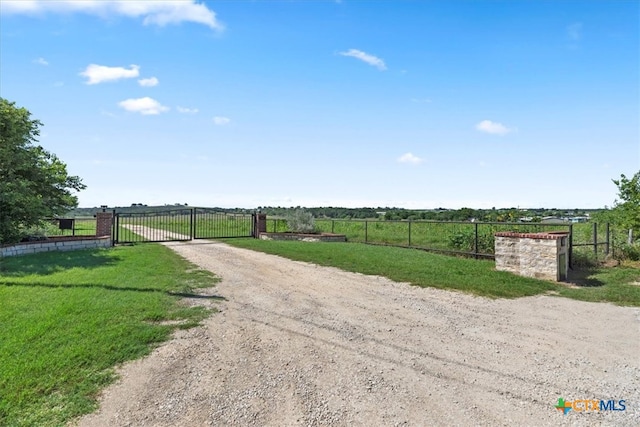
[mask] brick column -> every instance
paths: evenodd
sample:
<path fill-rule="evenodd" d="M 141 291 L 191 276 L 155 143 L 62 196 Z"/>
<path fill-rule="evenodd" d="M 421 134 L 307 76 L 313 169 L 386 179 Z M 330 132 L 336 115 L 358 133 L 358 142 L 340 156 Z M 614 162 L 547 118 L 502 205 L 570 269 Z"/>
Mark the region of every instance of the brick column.
<path fill-rule="evenodd" d="M 254 214 L 255 221 L 254 228 L 254 235 L 255 239 L 260 237 L 260 233 L 265 233 L 267 230 L 267 215 L 265 214 L 257 213 L 259 214 Z"/>
<path fill-rule="evenodd" d="M 96 236 L 98 237 L 107 236 L 111 237 L 111 232 L 113 216 L 113 212 L 100 212 L 96 214 Z"/>

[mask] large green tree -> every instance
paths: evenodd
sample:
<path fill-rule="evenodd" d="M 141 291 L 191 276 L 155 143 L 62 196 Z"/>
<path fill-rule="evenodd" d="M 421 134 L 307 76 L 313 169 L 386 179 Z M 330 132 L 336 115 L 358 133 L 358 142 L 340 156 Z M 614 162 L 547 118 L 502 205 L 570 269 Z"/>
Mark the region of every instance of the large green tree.
<path fill-rule="evenodd" d="M 623 173 L 619 180 L 612 180 L 618 188 L 618 194 L 619 200 L 617 200 L 613 211 L 616 216 L 619 223 L 626 229 L 632 229 L 635 236 L 640 235 L 640 170 L 631 178 L 627 178 Z"/>
<path fill-rule="evenodd" d="M 15 103 L 0 97 L 0 243 L 10 243 L 20 240 L 26 228 L 39 225 L 44 218 L 60 215 L 77 206 L 77 198 L 72 192 L 83 190 L 85 186 L 79 177 L 68 175 L 66 165 L 56 156 L 37 144 L 41 122 L 31 118 L 31 114 L 27 109 L 16 107 Z"/>

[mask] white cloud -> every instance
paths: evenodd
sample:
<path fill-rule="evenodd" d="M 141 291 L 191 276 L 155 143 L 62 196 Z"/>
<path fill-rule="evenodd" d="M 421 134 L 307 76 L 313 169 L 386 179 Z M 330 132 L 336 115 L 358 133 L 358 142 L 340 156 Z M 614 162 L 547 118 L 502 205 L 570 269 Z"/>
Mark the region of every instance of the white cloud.
<path fill-rule="evenodd" d="M 568 35 L 570 39 L 576 41 L 581 39 L 582 35 L 582 23 L 578 22 L 572 24 L 568 26 L 566 30 Z"/>
<path fill-rule="evenodd" d="M 40 65 L 47 66 L 49 65 L 49 62 L 43 58 L 42 57 L 36 58 L 38 59 L 33 60 L 33 63 Z"/>
<path fill-rule="evenodd" d="M 122 108 L 131 112 L 135 112 L 139 113 L 143 115 L 156 115 L 169 110 L 169 108 L 160 104 L 157 100 L 147 97 L 142 98 L 134 99 L 128 99 L 117 104 Z"/>
<path fill-rule="evenodd" d="M 387 68 L 383 60 L 377 57 L 356 49 L 351 49 L 344 52 L 340 52 L 340 55 L 344 56 L 351 57 L 358 59 L 372 66 L 376 67 L 380 70 L 386 70 Z"/>
<path fill-rule="evenodd" d="M 404 154 L 397 159 L 398 162 L 402 163 L 415 164 L 419 164 L 421 163 L 425 160 L 421 158 L 416 156 L 409 152 Z"/>
<path fill-rule="evenodd" d="M 98 16 L 104 18 L 115 16 L 124 16 L 130 18 L 143 18 L 143 25 L 151 25 L 164 26 L 170 24 L 178 24 L 184 22 L 191 22 L 205 25 L 215 30 L 221 31 L 225 28 L 217 19 L 215 13 L 199 0 L 65 0 L 53 1 L 49 0 L 4 0 L 0 3 L 2 13 L 25 14 L 60 13 L 83 13 Z"/>
<path fill-rule="evenodd" d="M 188 114 L 195 114 L 199 112 L 200 111 L 196 108 L 188 108 L 179 106 L 178 105 L 177 110 L 179 113 Z"/>
<path fill-rule="evenodd" d="M 217 116 L 213 118 L 213 122 L 217 125 L 221 125 L 220 126 L 229 124 L 231 121 L 230 119 L 226 117 Z"/>
<path fill-rule="evenodd" d="M 90 85 L 110 81 L 114 81 L 129 78 L 134 78 L 139 76 L 139 65 L 131 65 L 129 69 L 121 67 L 111 67 L 94 64 L 91 64 L 82 72 L 78 75 L 88 78 L 86 84 Z"/>
<path fill-rule="evenodd" d="M 139 79 L 138 82 L 140 86 L 147 87 L 153 87 L 159 84 L 159 80 L 155 77 L 150 77 L 152 78 Z"/>
<path fill-rule="evenodd" d="M 500 123 L 494 122 L 490 120 L 483 120 L 476 125 L 476 129 L 479 131 L 491 134 L 500 135 L 506 135 L 514 130 L 509 128 Z"/>

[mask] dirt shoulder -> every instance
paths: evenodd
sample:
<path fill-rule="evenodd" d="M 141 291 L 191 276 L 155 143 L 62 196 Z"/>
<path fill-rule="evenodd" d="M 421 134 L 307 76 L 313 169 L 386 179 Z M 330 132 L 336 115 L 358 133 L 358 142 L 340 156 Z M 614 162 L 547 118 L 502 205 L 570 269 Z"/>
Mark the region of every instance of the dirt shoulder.
<path fill-rule="evenodd" d="M 102 394 L 99 411 L 80 420 L 79 426 L 194 426 L 245 425 L 250 426 L 377 425 L 471 425 L 640 425 L 640 310 L 546 296 L 507 300 L 493 300 L 445 291 L 418 288 L 379 277 L 354 274 L 209 242 L 169 243 L 177 253 L 223 278 L 210 292 L 227 299 L 216 305 L 222 311 L 208 318 L 202 327 L 178 332 L 174 339 L 155 350 L 149 357 L 128 364 L 119 370 L 121 379 Z M 627 411 L 571 412 L 565 415 L 553 408 L 558 399 L 625 399 Z"/>

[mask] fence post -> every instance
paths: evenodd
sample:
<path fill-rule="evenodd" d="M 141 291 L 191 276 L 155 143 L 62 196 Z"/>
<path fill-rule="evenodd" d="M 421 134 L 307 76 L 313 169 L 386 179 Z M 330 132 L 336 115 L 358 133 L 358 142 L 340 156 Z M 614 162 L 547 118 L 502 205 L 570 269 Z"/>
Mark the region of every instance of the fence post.
<path fill-rule="evenodd" d="M 573 268 L 573 262 L 572 264 L 573 258 L 573 224 L 569 224 L 569 262 L 569 268 Z"/>
<path fill-rule="evenodd" d="M 195 210 L 194 208 L 190 208 L 190 239 L 193 240 L 195 239 L 196 231 L 196 219 Z"/>
<path fill-rule="evenodd" d="M 365 222 L 365 243 L 368 243 L 368 222 L 367 220 L 363 221 Z"/>
<path fill-rule="evenodd" d="M 474 233 L 475 237 L 474 242 L 474 255 L 475 259 L 478 259 L 478 242 L 479 238 L 478 233 L 478 223 L 476 222 L 474 222 Z"/>
<path fill-rule="evenodd" d="M 115 209 L 113 209 L 112 224 L 112 246 L 115 246 L 116 243 L 118 243 L 118 232 L 119 226 L 118 221 L 118 217 Z"/>
<path fill-rule="evenodd" d="M 331 222 L 331 233 L 334 234 L 335 234 L 334 232 L 334 228 L 335 220 L 332 219 Z"/>
<path fill-rule="evenodd" d="M 633 242 L 633 229 L 629 229 L 628 232 L 628 237 L 627 242 L 630 246 Z"/>
<path fill-rule="evenodd" d="M 410 219 L 408 222 L 408 246 L 411 247 L 411 227 L 412 223 Z"/>
<path fill-rule="evenodd" d="M 605 251 L 605 255 L 608 256 L 610 251 L 610 223 L 606 223 L 605 231 L 606 235 L 606 242 Z"/>
<path fill-rule="evenodd" d="M 597 223 L 594 222 L 593 227 L 593 242 L 594 254 L 597 261 L 597 254 L 598 256 L 597 248 L 598 244 L 597 235 Z"/>

